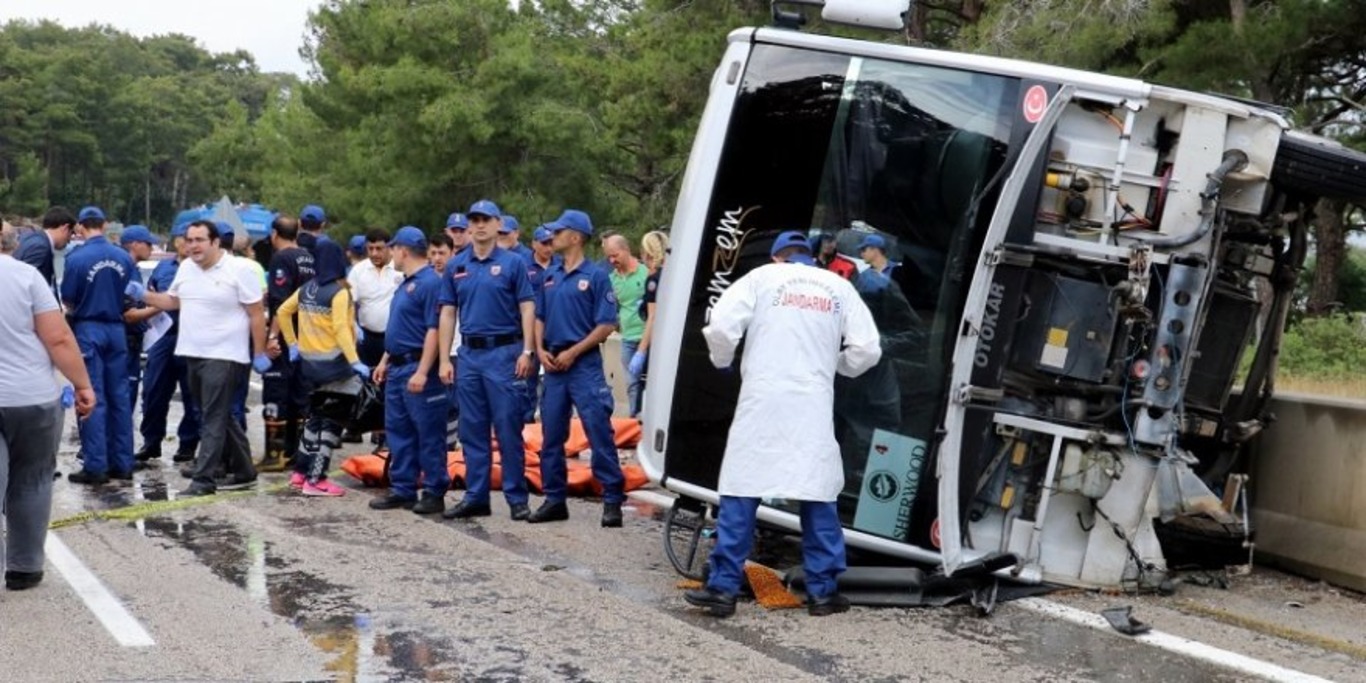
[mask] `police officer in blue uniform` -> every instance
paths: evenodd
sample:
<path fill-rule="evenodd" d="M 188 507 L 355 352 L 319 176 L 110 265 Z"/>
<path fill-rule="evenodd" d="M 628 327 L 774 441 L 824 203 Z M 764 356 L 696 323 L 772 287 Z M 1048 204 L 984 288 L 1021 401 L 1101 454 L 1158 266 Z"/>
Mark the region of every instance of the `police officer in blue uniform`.
<path fill-rule="evenodd" d="M 179 310 L 166 311 L 172 323 L 168 331 L 147 349 L 142 418 L 139 430 L 143 439 L 143 447 L 135 455 L 135 460 L 144 461 L 161 457 L 161 444 L 166 435 L 169 409 L 175 390 L 179 388 L 183 410 L 177 429 L 178 445 L 173 462 L 190 462 L 194 460 L 200 437 L 201 418 L 199 408 L 189 388 L 186 360 L 174 354 L 178 338 Z M 148 277 L 147 291 L 167 293 L 175 277 L 181 261 L 187 256 L 184 240 L 187 224 L 181 224 L 170 233 L 177 258 L 161 260 Z"/>
<path fill-rule="evenodd" d="M 594 232 L 589 215 L 581 211 L 567 209 L 552 225 L 554 246 L 564 261 L 547 269 L 536 299 L 536 332 L 538 353 L 546 371 L 541 412 L 544 441 L 540 460 L 545 501 L 527 520 L 536 523 L 568 519 L 565 443 L 568 437 L 571 410 L 577 410 L 591 445 L 593 477 L 604 487 L 602 523 L 605 528 L 622 526 L 621 504 L 624 500 L 624 478 L 619 464 L 611 418 L 614 406 L 613 395 L 606 382 L 600 346 L 617 326 L 617 303 L 607 272 L 585 259 L 584 247 Z"/>
<path fill-rule="evenodd" d="M 533 233 L 532 255 L 528 260 L 528 276 L 534 291 L 539 291 L 546 270 L 562 260 L 554 251 L 551 224 L 546 224 L 537 227 Z M 540 365 L 538 357 L 533 356 L 533 367 L 527 379 L 527 402 L 523 418 L 525 423 L 534 423 L 540 394 Z"/>
<path fill-rule="evenodd" d="M 466 468 L 466 493 L 462 501 L 443 515 L 451 519 L 491 515 L 489 495 L 492 466 L 492 433 L 496 432 L 501 456 L 502 486 L 513 520 L 525 520 L 530 514 L 525 476 L 524 446 L 521 432 L 526 398 L 525 378 L 530 374 L 533 351 L 534 293 L 527 275 L 527 265 L 521 257 L 496 245 L 501 213 L 494 202 L 482 199 L 468 210 L 470 248 L 448 264 L 441 301 L 440 343 L 444 349 L 452 343 L 457 313 L 461 332 L 459 375 L 444 357 L 440 369 L 442 381 L 455 383 L 461 418 L 459 427 Z"/>
<path fill-rule="evenodd" d="M 135 266 L 127 252 L 109 243 L 104 236 L 105 214 L 94 206 L 84 208 L 78 213 L 79 229 L 85 239 L 84 245 L 68 257 L 60 287 L 61 295 L 73 324 L 73 330 L 88 369 L 96 397 L 96 405 L 89 417 L 79 423 L 84 462 L 83 469 L 67 476 L 74 483 L 94 485 L 106 483 L 111 477 L 131 481 L 134 464 L 131 409 L 127 387 L 128 352 L 123 315 L 125 293 L 134 275 Z"/>
<path fill-rule="evenodd" d="M 453 244 L 453 256 L 461 254 L 469 248 L 469 239 L 467 233 L 469 225 L 468 217 L 464 213 L 456 212 L 449 215 L 446 224 L 446 233 L 451 237 Z"/>
<path fill-rule="evenodd" d="M 405 226 L 398 231 L 389 243 L 394 265 L 404 276 L 391 303 L 385 338 L 385 353 L 374 372 L 374 381 L 385 383 L 385 426 L 390 453 L 389 466 L 390 492 L 369 502 L 371 509 L 411 508 L 416 514 L 434 514 L 444 511 L 444 496 L 449 486 L 444 428 L 447 411 L 447 393 L 437 374 L 440 279 L 426 261 L 427 241 L 420 228 Z M 419 501 L 417 485 L 420 473 L 424 493 Z"/>
<path fill-rule="evenodd" d="M 135 413 L 142 375 L 142 360 L 144 335 L 149 329 L 148 321 L 157 314 L 158 310 L 135 301 L 130 297 L 124 297 L 124 319 L 128 353 L 127 374 L 130 414 Z M 141 225 L 131 225 L 124 228 L 119 237 L 120 246 L 127 251 L 135 266 L 131 278 L 141 281 L 141 271 L 136 265 L 140 262 L 150 259 L 155 239 L 147 228 Z"/>
<path fill-rule="evenodd" d="M 504 249 L 517 254 L 527 261 L 531 261 L 533 257 L 532 250 L 520 242 L 519 237 L 520 224 L 517 218 L 511 215 L 504 215 L 499 230 L 498 245 Z"/>
<path fill-rule="evenodd" d="M 447 269 L 451 268 L 453 263 L 468 251 L 470 243 L 468 235 L 469 219 L 464 213 L 454 212 L 448 216 L 445 229 L 447 236 L 452 240 L 452 256 L 447 263 Z M 458 434 L 460 414 L 456 383 L 452 380 L 448 385 L 448 393 L 447 444 L 448 450 L 456 450 L 460 447 Z M 439 352 L 443 358 L 448 358 L 452 368 L 457 367 L 457 357 L 458 349 L 453 340 L 439 346 Z"/>

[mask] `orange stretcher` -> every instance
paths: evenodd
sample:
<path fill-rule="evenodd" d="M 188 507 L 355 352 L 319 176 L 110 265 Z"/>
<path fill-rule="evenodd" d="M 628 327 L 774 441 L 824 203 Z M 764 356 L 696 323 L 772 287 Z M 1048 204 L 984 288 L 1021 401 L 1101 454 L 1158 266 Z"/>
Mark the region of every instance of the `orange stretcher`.
<path fill-rule="evenodd" d="M 575 418 L 570 421 L 570 433 L 565 446 L 567 459 L 568 494 L 572 496 L 602 496 L 602 486 L 593 478 L 589 462 L 576 459 L 578 455 L 589 448 L 588 438 L 579 419 Z M 387 452 L 349 457 L 342 463 L 341 470 L 366 486 L 373 487 L 387 486 Z M 541 493 L 540 453 L 543 441 L 541 424 L 527 424 L 523 431 L 525 455 L 525 472 L 528 488 L 535 493 Z M 642 430 L 638 421 L 628 418 L 612 418 L 617 448 L 635 448 L 640 442 Z M 464 486 L 466 465 L 460 449 L 448 453 L 447 465 L 453 488 Z M 650 483 L 643 469 L 637 465 L 622 465 L 626 491 L 638 489 Z M 500 489 L 502 476 L 501 460 L 496 440 L 492 456 L 491 489 Z"/>

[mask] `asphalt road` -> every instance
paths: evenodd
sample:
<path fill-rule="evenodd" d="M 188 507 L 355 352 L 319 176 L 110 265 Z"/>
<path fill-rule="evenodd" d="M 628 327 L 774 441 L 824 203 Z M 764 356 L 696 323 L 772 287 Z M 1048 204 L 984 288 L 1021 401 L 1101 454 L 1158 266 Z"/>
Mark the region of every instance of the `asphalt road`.
<path fill-rule="evenodd" d="M 598 501 L 572 500 L 570 521 L 536 526 L 511 521 L 500 499 L 491 518 L 450 523 L 402 511 L 376 512 L 365 507 L 373 493 L 340 476 L 352 491 L 341 499 L 307 499 L 282 489 L 283 477 L 269 474 L 251 494 L 167 503 L 167 491 L 184 485 L 168 461 L 136 475 L 134 483 L 91 490 L 58 482 L 53 535 L 89 573 L 50 563 L 43 585 L 27 592 L 0 592 L 0 671 L 8 681 L 167 680 L 802 681 L 1242 681 L 1259 677 L 1206 656 L 1192 656 L 1068 620 L 1116 604 L 1134 605 L 1138 616 L 1176 640 L 1192 639 L 1212 650 L 1267 664 L 1260 672 L 1278 680 L 1366 680 L 1366 637 L 1359 627 L 1366 608 L 1360 596 L 1264 570 L 1233 579 L 1230 591 L 1184 584 L 1175 596 L 1108 596 L 1073 592 L 999 606 L 990 617 L 978 617 L 970 606 L 929 609 L 854 609 L 846 614 L 814 619 L 801 610 L 770 610 L 745 602 L 731 620 L 714 620 L 683 604 L 677 576 L 661 551 L 663 511 L 656 496 L 629 504 L 625 529 L 600 529 Z M 74 446 L 64 442 L 61 470 L 74 467 Z M 110 519 L 87 519 L 94 510 L 117 511 Z"/>

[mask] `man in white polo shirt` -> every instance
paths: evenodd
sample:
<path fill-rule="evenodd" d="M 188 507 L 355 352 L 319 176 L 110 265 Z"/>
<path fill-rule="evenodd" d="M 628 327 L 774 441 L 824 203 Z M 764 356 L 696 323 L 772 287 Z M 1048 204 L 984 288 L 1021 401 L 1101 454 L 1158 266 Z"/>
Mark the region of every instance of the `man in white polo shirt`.
<path fill-rule="evenodd" d="M 143 292 L 139 282 L 129 286 L 129 294 L 163 310 L 180 310 L 180 330 L 175 354 L 187 359 L 188 384 L 202 411 L 202 430 L 200 446 L 193 468 L 192 483 L 180 496 L 212 495 L 219 489 L 245 488 L 257 479 L 245 430 L 232 417 L 233 396 L 247 381 L 251 367 L 261 374 L 272 365 L 265 353 L 265 320 L 260 276 L 243 261 L 221 250 L 219 229 L 208 220 L 190 224 L 184 237 L 192 264 L 182 264 L 167 293 Z M 226 465 L 227 478 L 216 479 L 221 464 Z"/>
<path fill-rule="evenodd" d="M 388 242 L 391 236 L 385 229 L 372 229 L 365 235 L 367 259 L 354 265 L 347 278 L 357 309 L 357 320 L 364 334 L 358 349 L 361 361 L 372 367 L 377 366 L 383 355 L 384 339 L 389 316 L 390 304 L 397 288 L 404 276 L 392 266 Z"/>

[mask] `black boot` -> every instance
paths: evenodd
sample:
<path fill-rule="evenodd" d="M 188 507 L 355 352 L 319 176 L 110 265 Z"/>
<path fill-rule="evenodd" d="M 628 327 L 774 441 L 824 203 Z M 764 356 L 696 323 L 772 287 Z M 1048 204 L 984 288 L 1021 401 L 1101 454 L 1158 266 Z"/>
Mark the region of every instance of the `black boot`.
<path fill-rule="evenodd" d="M 154 459 L 158 459 L 162 457 L 162 453 L 158 444 L 148 443 L 134 454 L 136 462 L 145 462 Z"/>
<path fill-rule="evenodd" d="M 563 501 L 556 502 L 546 501 L 526 519 L 528 522 L 533 524 L 556 521 L 563 521 L 569 519 L 569 514 L 566 503 Z"/>
<path fill-rule="evenodd" d="M 604 503 L 601 521 L 601 526 L 607 528 L 619 528 L 623 526 L 623 516 L 621 504 L 617 503 Z"/>
<path fill-rule="evenodd" d="M 735 595 L 729 595 L 707 588 L 689 590 L 684 593 L 684 598 L 687 603 L 694 606 L 706 608 L 711 616 L 722 618 L 732 616 L 736 609 L 736 599 Z"/>
<path fill-rule="evenodd" d="M 32 572 L 6 571 L 4 575 L 6 589 L 16 591 L 29 589 L 38 585 L 43 580 L 43 571 Z"/>

